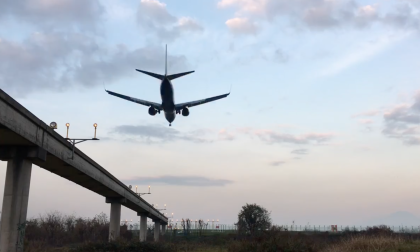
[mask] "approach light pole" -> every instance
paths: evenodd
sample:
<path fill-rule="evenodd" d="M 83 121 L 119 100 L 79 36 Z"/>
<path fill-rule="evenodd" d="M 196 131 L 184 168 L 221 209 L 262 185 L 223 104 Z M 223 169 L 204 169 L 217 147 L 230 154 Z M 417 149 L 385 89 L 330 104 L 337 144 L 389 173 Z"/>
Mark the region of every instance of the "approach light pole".
<path fill-rule="evenodd" d="M 88 139 L 72 139 L 68 137 L 70 123 L 66 123 L 67 131 L 66 138 L 64 138 L 72 144 L 72 157 L 68 159 L 74 159 L 74 149 L 76 144 L 86 141 L 91 140 L 101 140 L 97 138 L 96 137 L 97 123 L 94 123 L 93 125 L 95 129 L 94 134 L 94 138 Z M 76 142 L 77 141 L 79 142 Z"/>
<path fill-rule="evenodd" d="M 167 217 L 168 219 L 168 228 L 171 228 L 172 230 L 173 224 L 173 219 L 174 213 L 172 213 L 171 217 Z M 163 214 L 165 215 L 166 218 L 167 213 Z"/>
<path fill-rule="evenodd" d="M 124 224 L 122 225 L 127 225 L 128 222 L 132 222 L 132 220 L 126 220 L 128 219 L 120 221 Z"/>
<path fill-rule="evenodd" d="M 212 223 L 212 229 L 214 229 L 214 222 L 219 222 L 218 218 L 217 220 L 212 219 L 211 221 L 208 219 L 208 222 L 213 222 Z"/>
<path fill-rule="evenodd" d="M 136 194 L 140 197 L 142 196 L 140 195 L 151 194 L 150 189 L 151 188 L 149 184 L 148 190 L 148 193 L 138 193 L 137 190 L 138 186 L 136 186 Z"/>
<path fill-rule="evenodd" d="M 166 208 L 166 204 L 164 204 L 164 209 L 158 209 L 156 210 L 161 211 L 168 210 Z"/>
<path fill-rule="evenodd" d="M 157 210 L 158 204 L 154 205 L 154 206 L 156 209 L 156 210 L 160 211 L 167 210 L 166 207 L 166 204 L 164 204 L 165 209 L 164 207 L 164 209 L 158 209 Z"/>

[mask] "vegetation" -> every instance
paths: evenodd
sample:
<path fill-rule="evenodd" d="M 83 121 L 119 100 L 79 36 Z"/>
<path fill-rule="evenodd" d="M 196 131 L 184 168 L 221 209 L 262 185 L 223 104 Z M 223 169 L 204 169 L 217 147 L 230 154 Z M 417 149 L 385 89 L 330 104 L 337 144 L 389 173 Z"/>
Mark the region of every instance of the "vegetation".
<path fill-rule="evenodd" d="M 109 224 L 107 216 L 103 213 L 96 216 L 92 219 L 87 219 L 73 216 L 63 215 L 57 212 L 52 212 L 35 219 L 28 220 L 26 227 L 25 246 L 25 252 L 88 252 L 92 251 L 121 252 L 140 252 L 144 251 L 157 252 L 165 251 L 184 252 L 191 251 L 206 252 L 302 252 L 399 252 L 420 251 L 420 234 L 394 233 L 388 226 L 379 226 L 371 227 L 364 231 L 351 230 L 349 229 L 339 233 L 319 232 L 297 232 L 289 231 L 277 226 L 271 226 L 266 230 L 267 223 L 271 222 L 268 211 L 261 207 L 246 204 L 238 215 L 238 227 L 243 220 L 249 229 L 243 229 L 239 228 L 238 232 L 222 233 L 205 231 L 205 224 L 202 220 L 198 230 L 191 230 L 190 220 L 186 218 L 182 224 L 182 229 L 175 232 L 171 231 L 160 237 L 161 242 L 157 243 L 153 242 L 153 227 L 148 228 L 147 242 L 138 242 L 139 232 L 127 230 L 127 226 L 121 226 L 121 239 L 113 243 L 108 243 L 108 230 Z"/>
<path fill-rule="evenodd" d="M 267 230 L 272 226 L 271 222 L 270 213 L 264 208 L 256 204 L 246 204 L 238 214 L 238 221 L 237 223 L 239 232 L 254 235 L 259 232 L 263 230 Z"/>

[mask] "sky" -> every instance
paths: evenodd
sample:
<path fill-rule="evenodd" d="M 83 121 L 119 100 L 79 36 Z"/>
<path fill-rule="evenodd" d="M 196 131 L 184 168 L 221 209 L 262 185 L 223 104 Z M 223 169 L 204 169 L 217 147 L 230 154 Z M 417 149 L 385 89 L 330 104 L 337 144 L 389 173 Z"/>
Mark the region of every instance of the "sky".
<path fill-rule="evenodd" d="M 100 141 L 82 143 L 77 147 L 123 182 L 145 192 L 150 184 L 152 194 L 143 196 L 150 204 L 167 205 L 166 214 L 174 213 L 174 219 L 217 219 L 224 224 L 234 224 L 242 205 L 256 203 L 269 210 L 275 224 L 306 224 L 333 225 L 357 224 L 403 210 L 420 217 L 419 193 L 420 131 L 420 46 L 420 0 L 199 0 L 122 0 L 17 0 L 0 3 L 0 87 L 45 123 L 58 122 L 57 132 L 64 137 L 66 133 L 65 123 L 70 123 L 69 137 L 93 137 L 93 123 L 98 123 L 97 136 Z M 109 215 L 110 207 L 103 197 L 33 165 L 28 212 L 29 218 L 53 211 L 87 217 L 103 212 Z M 165 72 L 165 44 L 168 44 L 168 74 L 193 70 L 197 72 L 173 81 L 176 103 L 196 100 L 231 92 L 227 98 L 191 108 L 189 117 L 178 116 L 170 128 L 162 113 L 151 117 L 147 107 L 108 95 L 104 89 L 154 102 L 160 102 L 159 81 L 135 71 L 136 68 L 161 74 Z M 139 221 L 135 212 L 123 207 L 121 219 Z M 5 178 L 6 162 L 0 162 L 0 178 Z M 0 203 L 3 197 L 4 179 L 0 179 Z"/>

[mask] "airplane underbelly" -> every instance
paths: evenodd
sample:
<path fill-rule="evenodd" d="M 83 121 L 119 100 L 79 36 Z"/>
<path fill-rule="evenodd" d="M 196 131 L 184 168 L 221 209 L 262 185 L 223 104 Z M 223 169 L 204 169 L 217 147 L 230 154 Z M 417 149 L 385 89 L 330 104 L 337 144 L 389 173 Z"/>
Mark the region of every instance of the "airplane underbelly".
<path fill-rule="evenodd" d="M 172 123 L 175 119 L 176 115 L 174 111 L 170 112 L 165 112 L 165 118 L 166 118 L 168 122 Z"/>

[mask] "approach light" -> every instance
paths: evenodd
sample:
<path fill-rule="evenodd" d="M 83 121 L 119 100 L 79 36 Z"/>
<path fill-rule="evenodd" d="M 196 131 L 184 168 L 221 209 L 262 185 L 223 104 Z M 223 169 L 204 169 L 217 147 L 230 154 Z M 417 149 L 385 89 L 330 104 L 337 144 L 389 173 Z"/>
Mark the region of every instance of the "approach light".
<path fill-rule="evenodd" d="M 94 139 L 96 139 L 96 130 L 98 125 L 96 124 L 98 123 L 94 123 L 93 125 L 95 129 L 94 135 Z"/>
<path fill-rule="evenodd" d="M 57 123 L 55 122 L 51 122 L 50 124 L 50 128 L 53 129 L 57 129 Z"/>
<path fill-rule="evenodd" d="M 67 123 L 66 122 L 67 132 L 66 138 L 68 138 L 69 127 L 70 125 L 71 124 Z"/>

